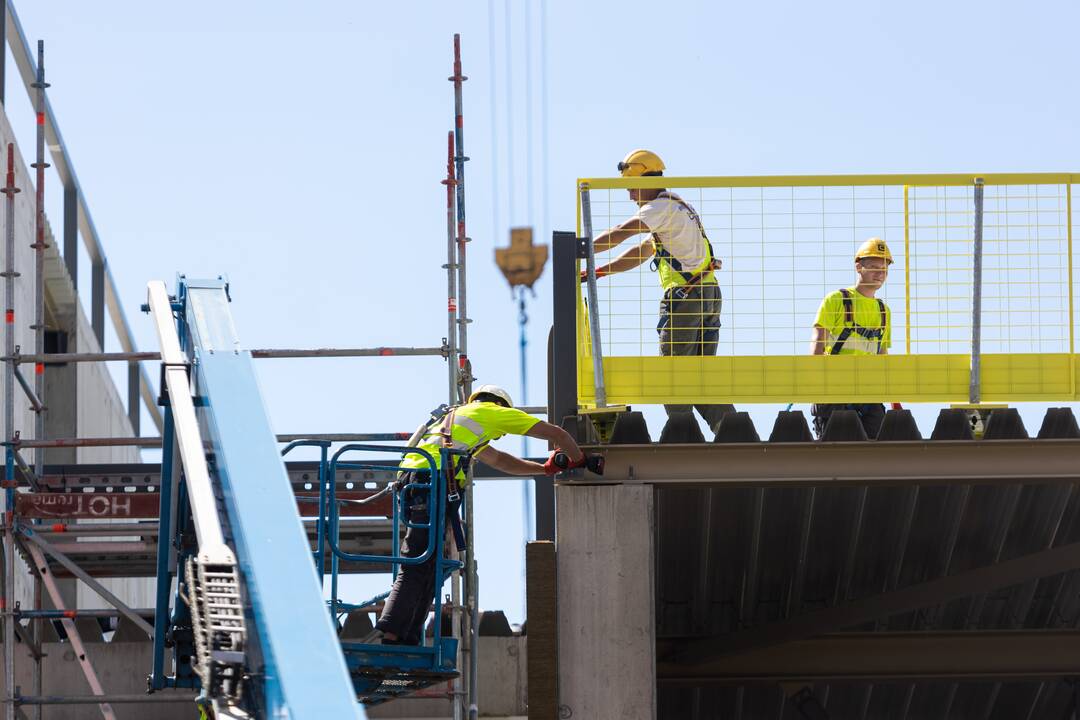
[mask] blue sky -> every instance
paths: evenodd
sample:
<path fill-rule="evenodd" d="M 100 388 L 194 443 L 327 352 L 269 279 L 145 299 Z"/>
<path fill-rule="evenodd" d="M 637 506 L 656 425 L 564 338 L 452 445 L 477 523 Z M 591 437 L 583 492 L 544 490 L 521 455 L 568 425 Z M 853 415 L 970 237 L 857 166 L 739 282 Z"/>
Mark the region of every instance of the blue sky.
<path fill-rule="evenodd" d="M 443 186 L 446 133 L 452 123 L 451 53 L 453 32 L 461 32 L 464 51 L 468 213 L 470 244 L 470 347 L 479 381 L 505 384 L 519 395 L 516 308 L 492 260 L 494 246 L 507 245 L 509 225 L 533 224 L 539 237 L 574 226 L 573 181 L 580 176 L 608 176 L 626 151 L 643 145 L 662 153 L 672 175 L 720 175 L 809 173 L 1050 171 L 1080 169 L 1074 42 L 1080 7 L 1070 2 L 751 3 L 535 2 L 511 2 L 508 39 L 505 3 L 209 2 L 161 3 L 24 0 L 15 4 L 30 40 L 45 39 L 50 96 L 141 348 L 155 347 L 151 326 L 137 311 L 149 279 L 228 274 L 240 336 L 251 347 L 437 345 L 445 333 L 445 211 Z M 445 396 L 445 365 L 430 358 L 261 362 L 260 377 L 278 432 L 373 432 L 407 430 Z M 508 484 L 482 486 L 478 501 L 482 604 L 521 619 L 520 489 Z M 550 318 L 550 278 L 545 275 L 530 306 L 530 402 L 545 398 L 544 345 Z M 32 149 L 32 113 L 14 73 L 8 70 L 8 107 L 26 154 Z M 46 190 L 53 224 L 59 228 L 59 185 L 52 176 Z M 546 54 L 542 53 L 540 13 L 547 19 Z M 759 431 L 772 410 L 758 408 Z"/>

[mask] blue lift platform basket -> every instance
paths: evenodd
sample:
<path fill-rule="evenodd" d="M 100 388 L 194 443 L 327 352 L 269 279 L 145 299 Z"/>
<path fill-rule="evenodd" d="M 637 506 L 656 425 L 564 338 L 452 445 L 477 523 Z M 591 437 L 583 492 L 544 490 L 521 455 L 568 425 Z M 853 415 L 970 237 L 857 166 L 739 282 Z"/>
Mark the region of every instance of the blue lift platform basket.
<path fill-rule="evenodd" d="M 462 564 L 444 557 L 446 481 L 442 471 L 431 472 L 430 494 L 438 501 L 426 525 L 415 525 L 404 515 L 404 492 L 393 502 L 393 551 L 391 556 L 353 555 L 338 547 L 340 520 L 334 478 L 338 468 L 387 466 L 343 461 L 343 454 L 375 451 L 414 452 L 407 448 L 349 445 L 328 459 L 328 444 L 321 444 L 319 519 L 314 560 L 256 378 L 250 353 L 240 347 L 230 311 L 228 285 L 224 280 L 191 280 L 179 277 L 175 296 L 169 297 L 162 282 L 149 283 L 149 306 L 162 347 L 163 455 L 153 669 L 148 679 L 149 691 L 173 687 L 202 688 L 198 701 L 220 718 L 358 719 L 365 717 L 362 703 L 375 704 L 456 677 L 457 640 L 441 636 L 441 622 L 436 621 L 430 643 L 417 646 L 373 645 L 339 641 L 337 615 L 348 606 L 337 597 L 337 560 L 383 562 L 390 568 L 436 559 L 435 617 L 439 619 L 442 582 Z M 419 558 L 399 556 L 398 531 L 402 524 L 429 529 L 429 546 Z M 324 600 L 323 543 L 332 551 L 330 608 Z M 172 674 L 166 672 L 166 648 L 172 650 Z"/>

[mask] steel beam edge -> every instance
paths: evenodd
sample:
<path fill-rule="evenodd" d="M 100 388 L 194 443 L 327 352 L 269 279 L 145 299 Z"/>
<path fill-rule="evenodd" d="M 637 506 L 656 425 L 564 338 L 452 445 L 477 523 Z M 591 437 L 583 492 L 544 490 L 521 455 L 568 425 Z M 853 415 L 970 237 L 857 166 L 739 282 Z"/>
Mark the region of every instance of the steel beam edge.
<path fill-rule="evenodd" d="M 602 478 L 580 470 L 559 474 L 559 483 L 586 484 L 722 485 L 731 487 L 844 485 L 969 484 L 1064 482 L 1080 482 L 1080 439 L 1040 439 L 1030 440 L 927 441 L 697 444 L 588 446 L 582 449 L 604 453 L 607 464 Z"/>

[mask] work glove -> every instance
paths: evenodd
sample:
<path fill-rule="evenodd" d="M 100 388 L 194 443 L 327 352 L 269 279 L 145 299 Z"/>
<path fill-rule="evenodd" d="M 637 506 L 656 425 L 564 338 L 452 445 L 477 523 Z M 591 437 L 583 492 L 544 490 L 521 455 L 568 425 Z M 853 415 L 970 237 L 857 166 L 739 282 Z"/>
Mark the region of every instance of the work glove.
<path fill-rule="evenodd" d="M 596 277 L 598 280 L 610 274 L 609 272 L 603 269 L 596 269 Z M 580 270 L 580 275 L 579 279 L 581 283 L 587 282 L 588 277 L 588 273 L 587 269 Z"/>
<path fill-rule="evenodd" d="M 542 466 L 546 475 L 553 475 L 565 469 L 557 464 L 557 457 L 561 456 L 565 459 L 565 455 L 553 452 Z"/>

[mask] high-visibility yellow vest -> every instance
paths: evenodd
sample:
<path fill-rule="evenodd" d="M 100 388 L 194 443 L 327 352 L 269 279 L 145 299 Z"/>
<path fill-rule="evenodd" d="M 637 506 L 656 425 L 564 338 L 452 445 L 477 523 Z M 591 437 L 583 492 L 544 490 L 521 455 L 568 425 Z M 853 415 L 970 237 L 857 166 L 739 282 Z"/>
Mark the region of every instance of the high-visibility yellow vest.
<path fill-rule="evenodd" d="M 437 468 L 442 466 L 440 451 L 444 446 L 447 430 L 451 449 L 465 451 L 467 459 L 481 450 L 491 442 L 508 434 L 525 434 L 540 420 L 514 408 L 507 408 L 497 403 L 476 401 L 454 408 L 448 417 L 431 422 L 417 446 L 431 455 Z M 399 466 L 404 469 L 429 470 L 431 465 L 423 455 L 411 453 L 404 456 Z M 457 477 L 460 482 L 466 478 L 467 462 L 458 461 Z M 449 428 L 445 428 L 446 419 L 450 419 Z"/>

